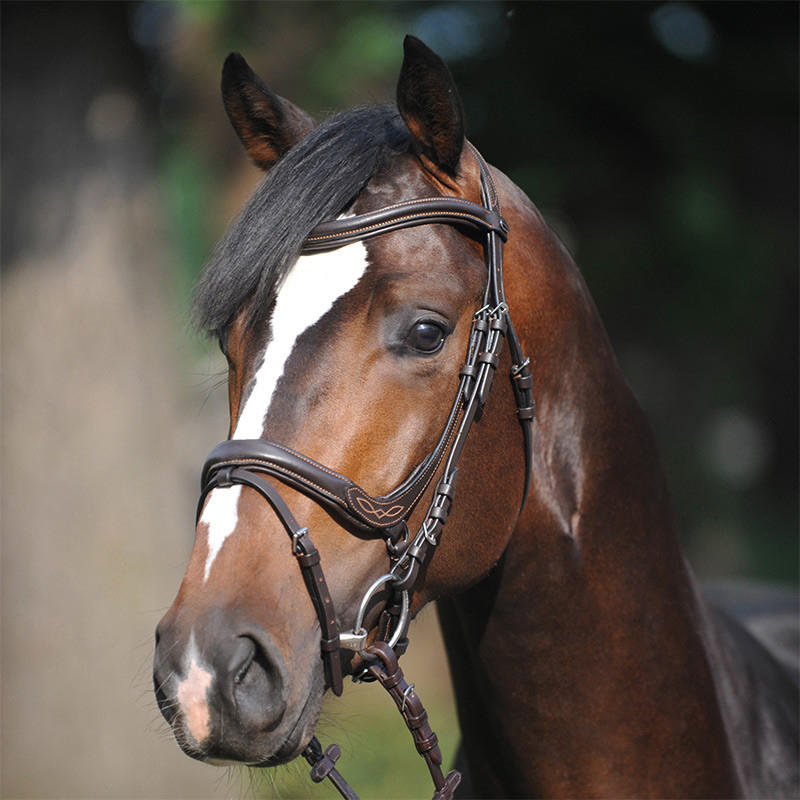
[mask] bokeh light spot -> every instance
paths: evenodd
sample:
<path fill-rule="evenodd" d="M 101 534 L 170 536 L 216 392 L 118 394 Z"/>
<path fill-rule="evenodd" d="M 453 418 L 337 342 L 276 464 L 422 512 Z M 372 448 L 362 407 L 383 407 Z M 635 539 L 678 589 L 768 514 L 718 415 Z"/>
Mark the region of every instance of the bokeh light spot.
<path fill-rule="evenodd" d="M 650 23 L 655 37 L 664 48 L 673 55 L 683 60 L 699 62 L 711 60 L 717 53 L 717 43 L 715 33 L 708 19 L 698 10 L 689 4 L 677 2 L 661 5 L 651 14 Z"/>

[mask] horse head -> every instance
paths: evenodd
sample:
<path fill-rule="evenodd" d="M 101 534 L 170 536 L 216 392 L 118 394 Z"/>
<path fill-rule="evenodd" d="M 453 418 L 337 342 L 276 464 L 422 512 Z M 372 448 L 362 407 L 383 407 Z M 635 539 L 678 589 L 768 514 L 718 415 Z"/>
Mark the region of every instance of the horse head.
<path fill-rule="evenodd" d="M 308 115 L 266 87 L 239 55 L 228 56 L 221 87 L 226 110 L 250 157 L 267 173 L 264 181 L 220 243 L 196 294 L 199 324 L 218 339 L 229 364 L 230 438 L 209 461 L 192 554 L 178 596 L 158 627 L 154 678 L 160 705 L 184 751 L 200 759 L 264 765 L 284 762 L 300 754 L 313 734 L 326 686 L 340 692 L 340 671 L 356 674 L 365 667 L 365 648 L 387 624 L 398 641 L 412 616 L 428 601 L 472 586 L 498 562 L 519 516 L 526 483 L 525 443 L 517 406 L 531 419 L 530 376 L 518 353 L 501 351 L 507 307 L 503 296 L 487 295 L 487 247 L 502 247 L 506 223 L 530 226 L 531 206 L 505 178 L 491 171 L 465 139 L 462 105 L 446 65 L 421 43 L 409 36 L 397 89 L 397 107 L 356 108 L 316 126 Z M 382 613 L 400 593 L 385 576 L 396 565 L 414 568 L 413 582 L 406 576 L 400 612 Z M 483 407 L 494 370 L 515 376 L 517 390 L 506 380 Z M 477 380 L 472 418 L 483 417 L 468 437 L 459 433 Z M 510 242 L 505 260 L 512 265 L 527 254 Z M 426 538 L 409 557 L 415 533 L 427 521 Z M 352 651 L 336 646 L 348 633 L 361 641 Z M 295 556 L 320 562 L 298 570 Z M 462 455 L 455 470 L 454 445 Z"/>
<path fill-rule="evenodd" d="M 272 766 L 303 754 L 320 774 L 332 772 L 313 735 L 325 691 L 341 692 L 343 674 L 377 679 L 391 692 L 428 764 L 439 798 L 451 797 L 456 781 L 442 776 L 435 738 L 398 666 L 410 620 L 425 604 L 437 599 L 459 710 L 464 758 L 474 796 L 797 796 L 797 687 L 767 652 L 707 605 L 680 553 L 667 487 L 651 433 L 624 379 L 580 272 L 527 197 L 465 140 L 462 104 L 445 64 L 419 41 L 407 37 L 395 108 L 360 108 L 320 123 L 267 88 L 238 55 L 226 60 L 221 87 L 227 112 L 248 153 L 267 176 L 216 249 L 196 294 L 199 325 L 218 339 L 229 364 L 230 438 L 215 448 L 204 466 L 194 548 L 177 597 L 157 628 L 154 678 L 159 705 L 185 752 L 203 761 Z"/>

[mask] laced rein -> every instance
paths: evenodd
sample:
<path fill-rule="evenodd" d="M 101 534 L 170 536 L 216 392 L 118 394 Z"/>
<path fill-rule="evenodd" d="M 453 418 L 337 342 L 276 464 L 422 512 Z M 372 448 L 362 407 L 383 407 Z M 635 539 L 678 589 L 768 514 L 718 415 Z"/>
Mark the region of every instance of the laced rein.
<path fill-rule="evenodd" d="M 320 622 L 322 658 L 328 685 L 336 695 L 342 694 L 341 648 L 357 652 L 365 664 L 353 681 L 378 681 L 392 696 L 429 770 L 435 789 L 433 800 L 450 800 L 461 778 L 457 771 L 443 775 L 441 752 L 413 683 L 407 684 L 397 660 L 407 649 L 410 601 L 422 564 L 433 554 L 454 501 L 459 459 L 472 424 L 481 417 L 498 363 L 504 339 L 508 339 L 512 363 L 511 380 L 524 435 L 525 467 L 524 504 L 529 484 L 532 446 L 531 424 L 536 412 L 532 394 L 533 379 L 510 317 L 503 284 L 503 245 L 508 235 L 489 170 L 479 153 L 472 147 L 480 166 L 482 206 L 460 198 L 434 197 L 398 203 L 371 213 L 321 223 L 307 238 L 301 252 L 310 253 L 333 249 L 397 229 L 438 222 L 471 227 L 483 234 L 488 277 L 481 307 L 473 317 L 466 358 L 460 372 L 458 391 L 446 425 L 434 450 L 396 490 L 382 497 L 372 497 L 346 477 L 284 446 L 261 440 L 230 440 L 215 447 L 205 463 L 197 512 L 198 520 L 208 493 L 214 488 L 242 484 L 257 490 L 271 506 L 286 530 Z M 384 537 L 392 567 L 365 591 L 352 630 L 341 632 L 317 551 L 306 527 L 300 526 L 275 488 L 258 473 L 270 475 L 303 492 L 367 530 Z M 312 766 L 310 776 L 316 783 L 328 778 L 346 800 L 358 800 L 356 794 L 334 767 L 341 750 L 333 744 L 324 751 L 315 736 L 302 754 Z M 405 521 L 443 464 L 426 516 L 412 540 Z M 373 597 L 386 586 L 392 594 L 380 616 L 376 636 L 371 644 L 363 622 Z"/>

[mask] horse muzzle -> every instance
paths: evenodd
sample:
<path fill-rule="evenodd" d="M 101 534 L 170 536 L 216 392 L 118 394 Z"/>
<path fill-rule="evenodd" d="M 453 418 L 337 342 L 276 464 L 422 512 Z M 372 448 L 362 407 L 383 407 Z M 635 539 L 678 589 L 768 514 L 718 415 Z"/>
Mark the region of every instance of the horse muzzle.
<path fill-rule="evenodd" d="M 238 613 L 226 610 L 214 610 L 196 621 L 187 638 L 184 626 L 178 625 L 174 614 L 170 611 L 157 627 L 154 665 L 154 684 L 159 707 L 184 752 L 196 759 L 216 763 L 245 763 L 251 765 L 272 765 L 290 760 L 298 754 L 312 734 L 321 704 L 323 684 L 321 673 L 300 697 L 291 698 L 288 668 L 272 637 L 260 625 Z"/>

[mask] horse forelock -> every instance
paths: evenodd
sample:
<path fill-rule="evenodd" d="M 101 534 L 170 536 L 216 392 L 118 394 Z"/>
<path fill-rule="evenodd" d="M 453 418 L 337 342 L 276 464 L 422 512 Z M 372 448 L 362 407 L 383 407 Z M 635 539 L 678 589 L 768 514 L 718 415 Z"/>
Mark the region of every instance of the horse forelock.
<path fill-rule="evenodd" d="M 211 335 L 221 336 L 245 306 L 249 307 L 248 324 L 261 322 L 272 308 L 278 288 L 297 259 L 306 236 L 318 223 L 338 215 L 350 206 L 368 182 L 392 156 L 409 148 L 409 134 L 396 109 L 387 105 L 355 109 L 332 116 L 315 129 L 277 162 L 215 248 L 195 292 L 193 315 L 197 328 Z"/>

